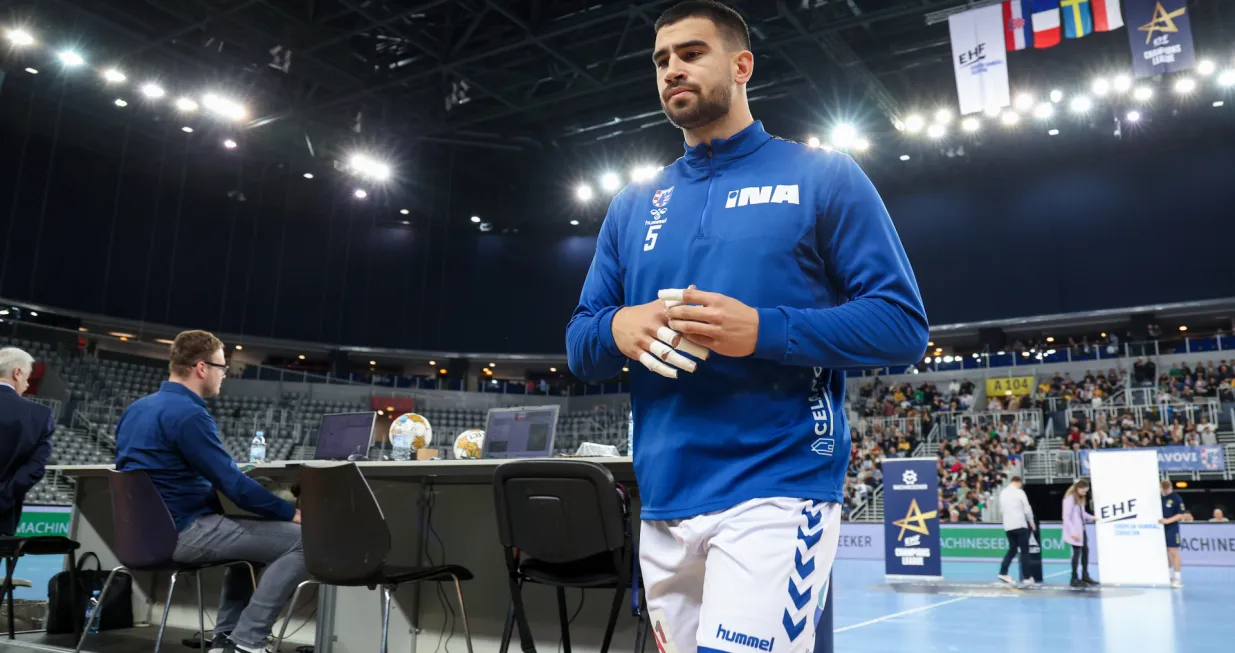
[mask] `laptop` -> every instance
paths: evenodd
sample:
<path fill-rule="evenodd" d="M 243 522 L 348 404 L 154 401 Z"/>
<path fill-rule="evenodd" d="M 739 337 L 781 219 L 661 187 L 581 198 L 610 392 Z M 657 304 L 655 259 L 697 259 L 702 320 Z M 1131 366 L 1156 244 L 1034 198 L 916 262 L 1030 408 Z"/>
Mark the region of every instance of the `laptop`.
<path fill-rule="evenodd" d="M 484 459 L 552 458 L 557 419 L 560 407 L 556 405 L 533 407 L 497 408 L 488 410 L 482 453 Z"/>
<path fill-rule="evenodd" d="M 367 460 L 374 438 L 374 429 L 377 416 L 376 412 L 359 412 L 353 413 L 326 414 L 322 416 L 316 442 L 314 460 Z"/>

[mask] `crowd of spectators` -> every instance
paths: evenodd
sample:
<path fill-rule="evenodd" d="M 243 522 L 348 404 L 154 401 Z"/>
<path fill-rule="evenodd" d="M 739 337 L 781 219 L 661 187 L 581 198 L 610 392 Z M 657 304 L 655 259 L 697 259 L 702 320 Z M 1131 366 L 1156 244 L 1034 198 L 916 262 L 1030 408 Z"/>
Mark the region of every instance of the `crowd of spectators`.
<path fill-rule="evenodd" d="M 1177 399 L 1190 402 L 1198 398 L 1216 398 L 1226 402 L 1235 401 L 1235 369 L 1226 359 L 1217 361 L 1210 360 L 1206 363 L 1198 362 L 1190 367 L 1186 362 L 1172 369 L 1158 379 L 1158 388 L 1164 399 Z"/>
<path fill-rule="evenodd" d="M 937 457 L 940 483 L 939 514 L 942 522 L 976 522 L 982 520 L 982 513 L 992 496 L 996 495 L 1010 477 L 1018 473 L 1024 452 L 1037 449 L 1037 436 L 1032 425 L 1017 420 L 960 426 L 956 440 L 942 442 Z"/>
<path fill-rule="evenodd" d="M 916 385 L 908 382 L 888 384 L 877 376 L 873 381 L 860 388 L 857 396 L 852 402 L 850 415 L 863 418 L 877 418 L 900 417 L 907 418 L 912 422 L 916 418 L 921 420 L 922 432 L 914 435 L 923 435 L 929 432 L 935 420 L 940 413 L 968 411 L 973 407 L 975 386 L 969 379 L 953 380 L 941 389 L 937 384 L 928 382 Z"/>
<path fill-rule="evenodd" d="M 1215 424 L 1211 423 L 1207 414 L 1196 418 L 1189 412 L 1165 420 L 1156 408 L 1146 408 L 1141 413 L 1142 417 L 1140 425 L 1131 410 L 1125 410 L 1110 416 L 1099 414 L 1092 421 L 1074 417 L 1060 447 L 1065 450 L 1180 446 L 1193 446 L 1217 444 Z"/>

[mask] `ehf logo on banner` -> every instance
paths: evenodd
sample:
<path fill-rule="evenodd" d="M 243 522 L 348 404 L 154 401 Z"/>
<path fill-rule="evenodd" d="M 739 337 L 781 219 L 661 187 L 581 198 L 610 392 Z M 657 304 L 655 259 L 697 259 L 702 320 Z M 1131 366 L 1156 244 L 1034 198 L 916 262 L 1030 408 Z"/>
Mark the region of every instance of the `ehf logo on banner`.
<path fill-rule="evenodd" d="M 1125 15 L 1135 75 L 1142 78 L 1191 69 L 1195 64 L 1194 49 L 1187 0 L 1125 0 Z"/>
<path fill-rule="evenodd" d="M 937 512 L 938 490 L 937 459 L 905 459 L 889 458 L 882 461 L 886 482 L 884 495 L 885 509 L 884 540 L 886 574 L 892 576 L 937 577 L 941 575 L 940 537 Z"/>

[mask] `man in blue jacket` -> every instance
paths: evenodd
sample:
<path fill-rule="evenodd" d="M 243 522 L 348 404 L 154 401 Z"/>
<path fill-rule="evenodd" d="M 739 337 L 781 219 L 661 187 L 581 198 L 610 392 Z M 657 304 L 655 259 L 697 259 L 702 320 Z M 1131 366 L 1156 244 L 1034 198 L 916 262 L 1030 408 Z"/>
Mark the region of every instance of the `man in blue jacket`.
<path fill-rule="evenodd" d="M 0 348 L 0 536 L 12 536 L 18 531 L 26 494 L 45 476 L 45 466 L 53 448 L 52 439 L 55 428 L 51 408 L 21 397 L 28 388 L 34 360 L 27 352 L 16 348 Z"/>
<path fill-rule="evenodd" d="M 187 331 L 178 335 L 170 349 L 170 378 L 157 392 L 133 403 L 123 414 L 117 426 L 116 468 L 121 471 L 142 470 L 150 476 L 180 532 L 174 557 L 177 562 L 192 564 L 229 560 L 242 560 L 268 564 L 255 591 L 247 568 L 227 568 L 211 649 L 212 653 L 263 652 L 274 622 L 296 586 L 308 577 L 303 555 L 299 510 L 242 473 L 221 442 L 216 423 L 205 407 L 205 399 L 217 396 L 228 369 L 221 341 L 205 331 Z M 221 493 L 239 507 L 263 519 L 232 518 L 224 514 L 216 492 Z"/>
<path fill-rule="evenodd" d="M 598 237 L 597 250 L 566 336 L 570 368 L 581 380 L 598 381 L 615 376 L 629 358 L 644 363 L 631 372 L 636 471 L 642 502 L 641 563 L 653 625 L 662 651 L 812 651 L 817 616 L 836 549 L 850 439 L 843 408 L 846 371 L 918 361 L 927 346 L 928 323 L 912 270 L 887 212 L 873 185 L 849 157 L 772 137 L 751 116 L 745 91 L 754 69 L 748 30 L 738 13 L 716 2 L 690 1 L 667 10 L 657 22 L 653 61 L 663 110 L 684 133 L 686 153 L 649 183 L 631 184 L 613 200 Z"/>

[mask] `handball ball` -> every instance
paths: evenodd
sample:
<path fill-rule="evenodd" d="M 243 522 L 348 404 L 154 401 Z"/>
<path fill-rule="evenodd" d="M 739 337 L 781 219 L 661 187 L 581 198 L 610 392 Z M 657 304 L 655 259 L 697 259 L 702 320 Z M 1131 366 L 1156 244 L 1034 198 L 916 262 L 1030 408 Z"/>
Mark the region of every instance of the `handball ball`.
<path fill-rule="evenodd" d="M 456 459 L 480 459 L 482 454 L 485 432 L 482 430 L 466 430 L 456 438 L 454 445 L 454 454 Z"/>
<path fill-rule="evenodd" d="M 432 444 L 432 428 L 427 419 L 418 414 L 409 413 L 400 416 L 391 423 L 389 434 L 392 441 L 396 435 L 405 435 L 410 436 L 413 449 L 423 449 Z"/>

